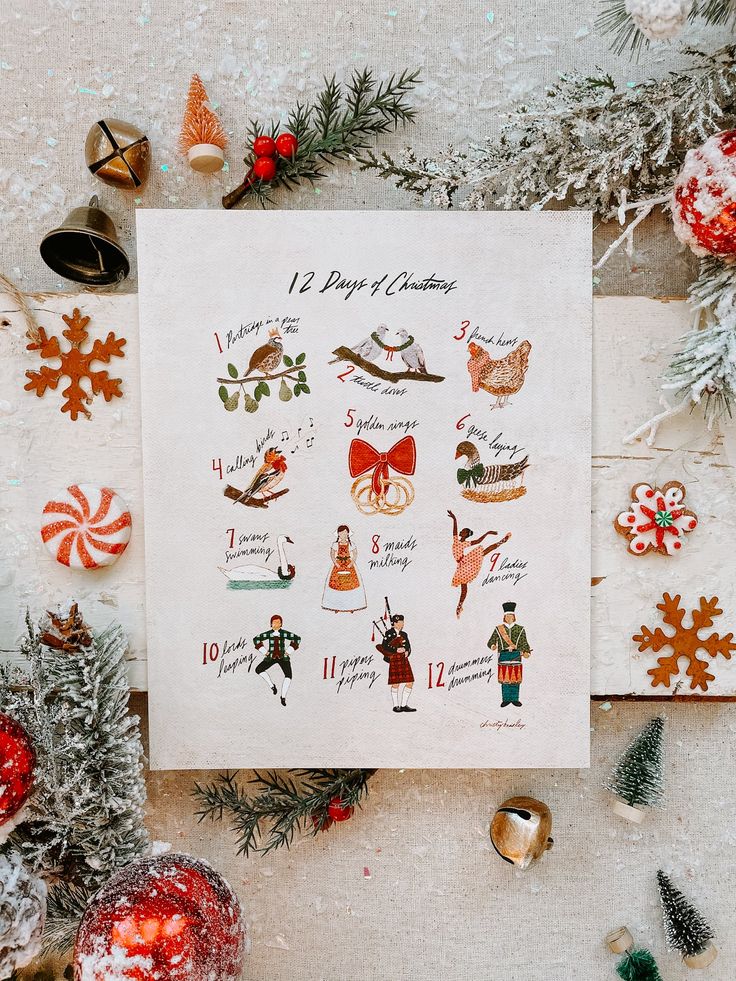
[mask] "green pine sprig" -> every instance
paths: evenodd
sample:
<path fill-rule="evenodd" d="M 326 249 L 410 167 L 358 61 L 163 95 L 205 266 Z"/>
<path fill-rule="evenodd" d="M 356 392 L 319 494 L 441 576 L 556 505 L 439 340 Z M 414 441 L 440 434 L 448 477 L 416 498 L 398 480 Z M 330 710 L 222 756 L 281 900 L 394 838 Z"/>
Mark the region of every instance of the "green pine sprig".
<path fill-rule="evenodd" d="M 78 886 L 66 881 L 58 881 L 50 887 L 47 900 L 47 915 L 43 938 L 43 949 L 46 954 L 64 954 L 73 947 L 77 928 L 95 891 L 85 886 Z"/>
<path fill-rule="evenodd" d="M 339 160 L 357 156 L 371 145 L 376 138 L 414 121 L 416 113 L 407 96 L 421 82 L 419 70 L 409 71 L 393 74 L 385 81 L 378 83 L 372 70 L 365 68 L 355 71 L 345 86 L 334 77 L 324 80 L 324 86 L 311 104 L 298 103 L 288 115 L 283 129 L 296 137 L 298 144 L 297 152 L 289 159 L 280 158 L 276 175 L 270 182 L 255 180 L 248 174 L 242 184 L 223 198 L 223 207 L 231 208 L 246 196 L 253 195 L 262 206 L 274 202 L 273 192 L 279 189 L 295 190 L 303 180 L 314 184 L 325 177 L 327 167 Z M 277 136 L 283 125 L 276 120 L 265 125 L 252 119 L 248 127 L 248 137 L 251 144 L 261 135 Z M 251 152 L 244 160 L 249 172 L 255 159 Z"/>
<path fill-rule="evenodd" d="M 258 787 L 258 793 L 250 794 L 237 781 L 237 773 L 222 773 L 209 785 L 194 784 L 193 796 L 202 804 L 197 813 L 199 819 L 223 820 L 226 816 L 236 834 L 237 854 L 266 853 L 283 846 L 289 847 L 298 831 L 312 837 L 329 826 L 328 809 L 331 802 L 337 798 L 346 807 L 359 807 L 368 790 L 368 783 L 375 770 L 293 769 L 282 771 L 257 772 L 249 783 Z"/>

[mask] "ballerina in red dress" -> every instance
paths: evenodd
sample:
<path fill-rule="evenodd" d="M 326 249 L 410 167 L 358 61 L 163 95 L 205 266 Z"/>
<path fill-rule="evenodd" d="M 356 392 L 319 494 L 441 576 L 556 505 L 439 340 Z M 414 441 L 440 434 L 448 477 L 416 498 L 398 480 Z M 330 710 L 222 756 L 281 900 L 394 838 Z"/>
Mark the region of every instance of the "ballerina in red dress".
<path fill-rule="evenodd" d="M 455 615 L 460 618 L 468 590 L 468 584 L 477 578 L 481 570 L 485 556 L 498 548 L 511 538 L 511 533 L 507 533 L 502 539 L 484 548 L 481 544 L 489 535 L 497 535 L 496 531 L 488 531 L 476 539 L 472 540 L 473 531 L 467 527 L 458 532 L 458 524 L 455 514 L 448 510 L 447 514 L 451 517 L 453 524 L 452 554 L 457 564 L 452 581 L 452 586 L 460 586 L 460 596 Z"/>

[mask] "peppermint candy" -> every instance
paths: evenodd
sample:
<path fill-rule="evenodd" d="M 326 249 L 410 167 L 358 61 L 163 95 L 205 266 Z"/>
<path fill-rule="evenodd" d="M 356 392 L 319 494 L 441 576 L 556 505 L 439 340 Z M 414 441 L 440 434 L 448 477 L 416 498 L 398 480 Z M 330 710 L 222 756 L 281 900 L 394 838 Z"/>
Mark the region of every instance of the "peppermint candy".
<path fill-rule="evenodd" d="M 43 511 L 41 537 L 51 555 L 61 564 L 72 568 L 95 569 L 113 564 L 126 548 L 131 536 L 131 514 L 125 501 L 112 489 L 88 484 L 74 484 L 45 504 Z"/>

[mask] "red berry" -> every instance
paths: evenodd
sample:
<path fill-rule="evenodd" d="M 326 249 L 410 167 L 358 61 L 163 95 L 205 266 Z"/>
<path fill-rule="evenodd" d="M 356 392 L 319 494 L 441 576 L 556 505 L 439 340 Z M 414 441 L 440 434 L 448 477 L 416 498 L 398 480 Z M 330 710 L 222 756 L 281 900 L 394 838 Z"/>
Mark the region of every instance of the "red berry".
<path fill-rule="evenodd" d="M 271 136 L 258 136 L 253 143 L 253 151 L 256 157 L 272 157 L 276 155 L 277 151 L 277 143 Z"/>
<path fill-rule="evenodd" d="M 347 821 L 352 815 L 354 811 L 354 807 L 348 804 L 344 804 L 340 797 L 334 797 L 330 802 L 328 809 L 328 816 L 335 822 Z"/>
<path fill-rule="evenodd" d="M 334 822 L 332 818 L 325 814 L 314 813 L 310 817 L 315 828 L 320 831 L 325 831 L 329 829 Z"/>
<path fill-rule="evenodd" d="M 293 158 L 298 148 L 298 142 L 295 136 L 290 133 L 282 133 L 276 138 L 275 147 L 279 155 L 285 158 Z"/>
<path fill-rule="evenodd" d="M 254 177 L 258 180 L 269 182 L 275 177 L 277 168 L 274 160 L 270 157 L 266 156 L 256 158 L 252 169 Z"/>

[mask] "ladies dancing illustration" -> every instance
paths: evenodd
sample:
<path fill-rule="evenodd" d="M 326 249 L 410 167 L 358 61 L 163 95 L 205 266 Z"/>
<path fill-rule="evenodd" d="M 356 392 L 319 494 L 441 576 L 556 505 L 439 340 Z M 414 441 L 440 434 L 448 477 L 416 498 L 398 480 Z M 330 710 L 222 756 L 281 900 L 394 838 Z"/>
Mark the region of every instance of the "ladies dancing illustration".
<path fill-rule="evenodd" d="M 365 591 L 356 566 L 357 548 L 352 544 L 349 527 L 343 524 L 337 527 L 335 543 L 331 546 L 330 553 L 332 565 L 324 589 L 321 608 L 337 612 L 355 612 L 367 607 Z"/>
<path fill-rule="evenodd" d="M 497 535 L 497 531 L 488 531 L 479 537 L 471 540 L 473 532 L 470 528 L 464 528 L 458 532 L 458 524 L 455 514 L 448 510 L 448 515 L 452 518 L 453 528 L 452 554 L 457 564 L 452 581 L 452 586 L 460 586 L 460 596 L 455 615 L 460 618 L 468 590 L 468 585 L 477 578 L 481 570 L 485 556 L 497 549 L 511 538 L 511 533 L 507 533 L 502 539 L 484 548 L 481 544 L 489 535 Z"/>

